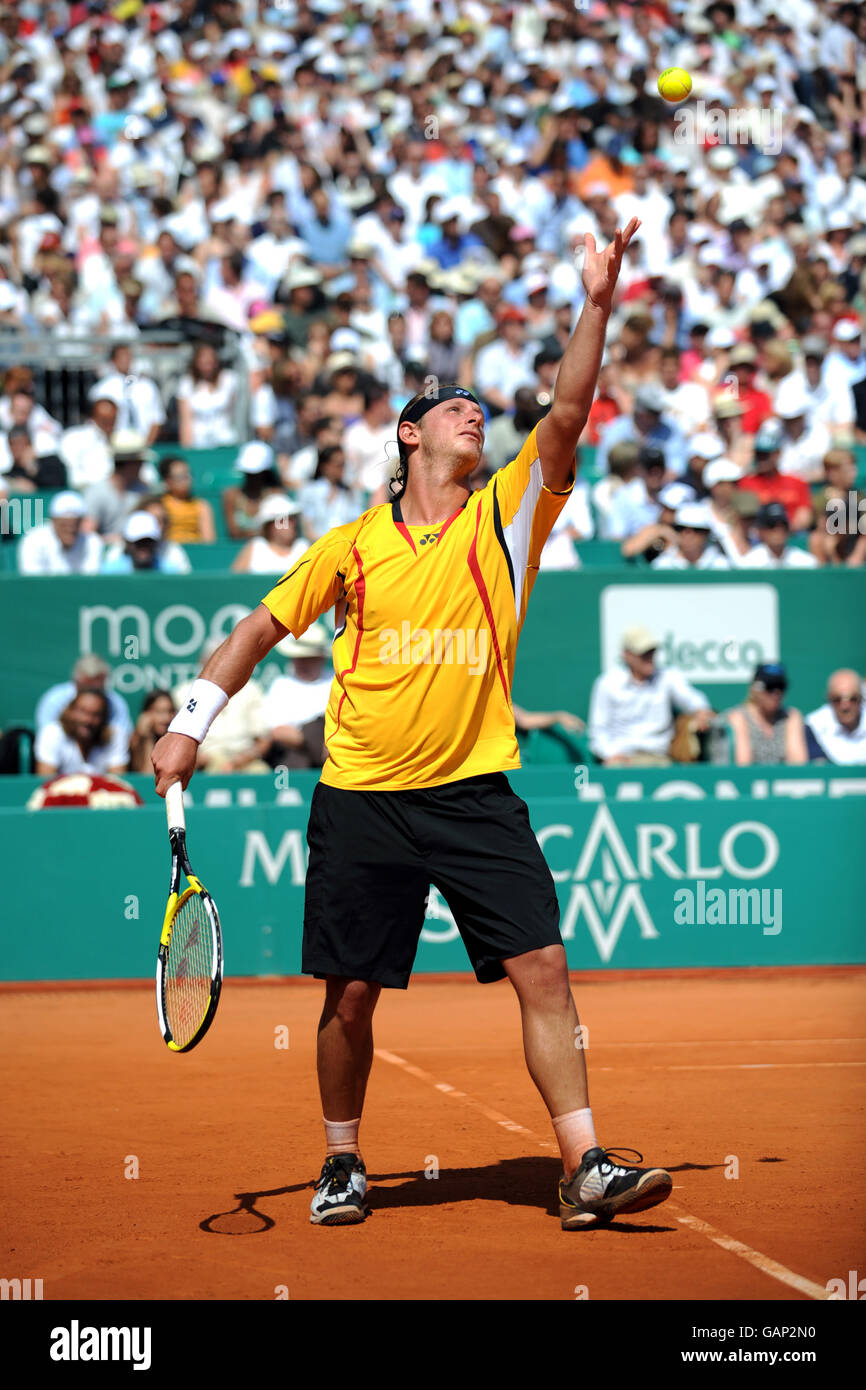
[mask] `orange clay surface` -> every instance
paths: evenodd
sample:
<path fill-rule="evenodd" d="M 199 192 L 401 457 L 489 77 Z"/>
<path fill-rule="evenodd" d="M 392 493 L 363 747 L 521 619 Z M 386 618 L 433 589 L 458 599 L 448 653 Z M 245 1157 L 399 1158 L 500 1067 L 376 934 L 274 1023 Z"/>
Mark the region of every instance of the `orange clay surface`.
<path fill-rule="evenodd" d="M 307 1210 L 324 1152 L 313 1056 L 322 985 L 306 981 L 251 983 L 228 979 L 212 1031 L 189 1056 L 170 1055 L 158 1033 L 151 988 L 127 987 L 5 987 L 0 1005 L 0 1037 L 5 1073 L 0 1199 L 4 1210 L 1 1276 L 42 1278 L 45 1299 L 275 1299 L 481 1299 L 593 1299 L 806 1299 L 820 1297 L 828 1280 L 866 1269 L 866 1191 L 861 1180 L 866 1080 L 866 971 L 850 970 L 575 977 L 575 996 L 587 1034 L 591 1100 L 601 1143 L 638 1146 L 648 1162 L 672 1169 L 675 1187 L 669 1203 L 594 1232 L 561 1232 L 555 1199 L 559 1164 L 545 1110 L 523 1067 L 517 1002 L 508 983 L 480 987 L 469 977 L 415 977 L 408 992 L 385 991 L 377 1015 L 375 1061 L 360 1138 L 371 1179 L 372 1216 L 360 1227 L 323 1229 L 310 1226 Z"/>

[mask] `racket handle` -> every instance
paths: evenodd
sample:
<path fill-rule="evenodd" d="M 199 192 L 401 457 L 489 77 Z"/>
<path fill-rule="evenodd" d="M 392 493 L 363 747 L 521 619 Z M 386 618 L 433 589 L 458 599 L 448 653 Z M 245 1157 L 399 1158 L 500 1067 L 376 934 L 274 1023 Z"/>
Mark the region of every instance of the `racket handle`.
<path fill-rule="evenodd" d="M 180 781 L 176 781 L 169 786 L 165 795 L 166 812 L 169 831 L 173 829 L 185 830 L 185 819 L 183 799 L 183 789 Z"/>

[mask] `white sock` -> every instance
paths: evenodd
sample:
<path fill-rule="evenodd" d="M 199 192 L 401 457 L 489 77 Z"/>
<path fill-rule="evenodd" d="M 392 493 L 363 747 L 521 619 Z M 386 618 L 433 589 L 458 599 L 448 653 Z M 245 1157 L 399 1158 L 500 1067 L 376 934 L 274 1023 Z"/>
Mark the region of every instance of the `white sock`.
<path fill-rule="evenodd" d="M 352 1120 L 332 1122 L 323 1117 L 327 1144 L 326 1155 L 329 1156 L 344 1153 L 354 1153 L 359 1155 L 358 1136 L 361 1117 Z"/>
<path fill-rule="evenodd" d="M 591 1108 L 586 1107 L 552 1118 L 552 1122 L 562 1156 L 564 1171 L 567 1177 L 571 1176 L 580 1165 L 581 1158 L 586 1151 L 597 1146 Z"/>

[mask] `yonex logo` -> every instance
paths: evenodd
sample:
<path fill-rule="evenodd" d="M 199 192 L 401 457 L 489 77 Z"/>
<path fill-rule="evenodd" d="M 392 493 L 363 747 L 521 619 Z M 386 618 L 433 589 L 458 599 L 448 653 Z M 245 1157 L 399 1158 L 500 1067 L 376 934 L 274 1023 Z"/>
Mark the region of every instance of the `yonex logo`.
<path fill-rule="evenodd" d="M 195 709 L 197 705 L 197 700 L 193 698 L 188 701 L 186 708 L 187 712 L 192 713 Z"/>
<path fill-rule="evenodd" d="M 438 540 L 439 533 L 426 533 L 420 537 L 419 543 L 421 546 L 432 543 Z"/>
<path fill-rule="evenodd" d="M 418 665 L 422 664 L 449 665 L 466 665 L 470 675 L 481 676 L 486 672 L 488 661 L 488 635 L 486 630 L 464 629 L 439 629 L 413 628 L 409 620 L 404 620 L 399 631 L 387 627 L 380 632 L 379 660 L 384 664 Z"/>

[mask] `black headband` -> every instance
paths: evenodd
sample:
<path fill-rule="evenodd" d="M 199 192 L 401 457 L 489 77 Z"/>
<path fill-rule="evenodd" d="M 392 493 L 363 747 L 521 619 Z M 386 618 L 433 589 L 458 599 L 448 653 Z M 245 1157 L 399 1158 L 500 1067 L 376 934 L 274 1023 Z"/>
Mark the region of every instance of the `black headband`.
<path fill-rule="evenodd" d="M 398 426 L 405 422 L 416 423 L 429 410 L 441 403 L 456 398 L 467 398 L 481 408 L 476 396 L 470 390 L 457 386 L 443 386 L 436 389 L 429 394 L 426 393 L 418 399 L 408 404 L 402 411 L 398 421 Z"/>

